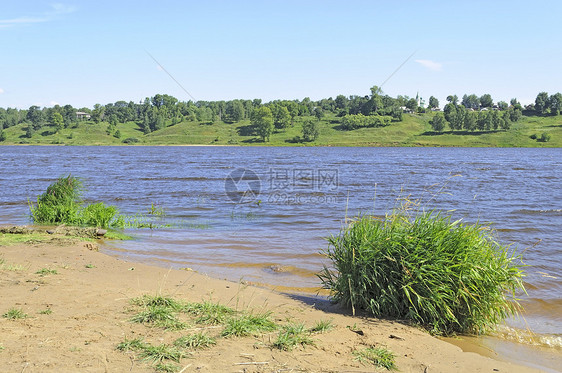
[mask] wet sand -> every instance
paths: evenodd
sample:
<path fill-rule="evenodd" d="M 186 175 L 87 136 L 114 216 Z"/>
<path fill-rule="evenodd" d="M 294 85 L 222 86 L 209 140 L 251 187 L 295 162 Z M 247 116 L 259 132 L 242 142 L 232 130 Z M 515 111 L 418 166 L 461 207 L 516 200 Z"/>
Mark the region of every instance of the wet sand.
<path fill-rule="evenodd" d="M 330 303 L 307 296 L 286 295 L 262 288 L 210 278 L 192 271 L 173 270 L 120 260 L 96 251 L 96 244 L 82 242 L 54 235 L 49 243 L 26 243 L 0 247 L 0 257 L 5 261 L 0 270 L 0 315 L 15 307 L 22 309 L 29 317 L 15 320 L 0 318 L 0 367 L 6 372 L 153 372 L 154 368 L 129 353 L 118 351 L 115 347 L 125 339 L 142 337 L 154 344 L 171 342 L 190 330 L 166 331 L 131 322 L 130 300 L 135 297 L 160 294 L 191 302 L 210 300 L 241 310 L 272 311 L 277 323 L 302 322 L 309 328 L 320 320 L 331 320 L 335 328 L 325 333 L 312 335 L 316 345 L 283 351 L 271 348 L 271 343 L 277 336 L 277 332 L 263 334 L 258 337 L 219 338 L 216 346 L 195 352 L 192 357 L 183 359 L 179 365 L 182 372 L 273 372 L 287 371 L 328 372 L 371 372 L 377 370 L 371 365 L 364 365 L 354 359 L 352 351 L 371 346 L 383 346 L 395 352 L 397 368 L 402 372 L 538 372 L 540 371 L 469 352 L 463 352 L 459 347 L 430 336 L 425 332 L 398 322 L 353 316 Z M 44 268 L 57 270 L 57 274 L 42 275 L 35 273 Z"/>

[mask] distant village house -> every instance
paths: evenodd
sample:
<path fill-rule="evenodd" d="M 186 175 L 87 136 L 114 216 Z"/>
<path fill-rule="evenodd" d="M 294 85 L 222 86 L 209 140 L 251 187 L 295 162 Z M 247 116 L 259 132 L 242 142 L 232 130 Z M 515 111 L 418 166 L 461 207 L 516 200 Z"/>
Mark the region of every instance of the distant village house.
<path fill-rule="evenodd" d="M 76 118 L 79 120 L 89 120 L 91 117 L 91 115 L 85 112 L 81 112 L 79 111 L 77 112 L 76 113 Z"/>

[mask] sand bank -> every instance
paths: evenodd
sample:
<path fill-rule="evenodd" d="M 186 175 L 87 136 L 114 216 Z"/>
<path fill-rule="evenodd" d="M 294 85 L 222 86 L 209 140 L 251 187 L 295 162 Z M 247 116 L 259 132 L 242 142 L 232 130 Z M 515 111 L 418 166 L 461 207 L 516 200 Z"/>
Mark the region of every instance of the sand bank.
<path fill-rule="evenodd" d="M 12 320 L 0 317 L 0 370 L 8 372 L 155 372 L 154 368 L 133 354 L 116 350 L 116 346 L 125 339 L 142 337 L 153 344 L 168 343 L 191 330 L 168 331 L 131 322 L 131 299 L 146 294 L 160 294 L 191 302 L 211 300 L 239 310 L 272 311 L 277 323 L 302 322 L 309 328 L 319 320 L 331 320 L 334 328 L 328 332 L 312 335 L 314 346 L 298 347 L 288 352 L 270 347 L 278 332 L 266 333 L 256 337 L 218 338 L 216 346 L 194 352 L 191 357 L 182 359 L 178 366 L 184 372 L 362 372 L 385 371 L 370 365 L 364 365 L 354 359 L 353 352 L 370 346 L 383 346 L 395 353 L 397 368 L 402 372 L 539 372 L 532 369 L 463 351 L 458 347 L 432 337 L 423 331 L 397 322 L 351 316 L 330 303 L 305 296 L 285 295 L 264 289 L 210 278 L 194 272 L 173 270 L 124 261 L 96 251 L 96 244 L 53 236 L 50 243 L 29 242 L 0 247 L 0 258 L 5 262 L 0 268 L 0 315 L 15 307 L 24 311 L 28 318 Z M 42 269 L 56 270 L 56 274 L 37 274 Z"/>

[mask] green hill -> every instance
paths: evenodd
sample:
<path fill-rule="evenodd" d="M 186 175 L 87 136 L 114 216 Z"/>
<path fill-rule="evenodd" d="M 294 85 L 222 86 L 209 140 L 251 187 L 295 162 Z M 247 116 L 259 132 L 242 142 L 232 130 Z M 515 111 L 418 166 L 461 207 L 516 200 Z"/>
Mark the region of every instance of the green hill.
<path fill-rule="evenodd" d="M 57 134 L 52 127 L 43 127 L 29 138 L 25 137 L 26 124 L 19 124 L 3 130 L 6 138 L 1 144 L 6 145 L 20 144 L 43 145 L 61 144 L 68 145 L 126 145 L 125 140 L 130 144 L 143 145 L 220 145 L 299 146 L 438 146 L 469 147 L 562 147 L 562 115 L 541 117 L 537 116 L 525 116 L 508 130 L 465 132 L 467 131 L 448 131 L 438 134 L 434 133 L 429 123 L 433 114 L 405 114 L 402 122 L 393 122 L 389 127 L 363 128 L 349 131 L 341 130 L 339 118 L 328 115 L 319 122 L 320 134 L 316 141 L 303 143 L 298 141 L 298 137 L 302 137 L 302 117 L 286 130 L 276 130 L 267 143 L 262 142 L 252 129 L 249 119 L 234 123 L 216 122 L 212 124 L 192 121 L 179 123 L 145 135 L 135 122 L 120 123 L 113 130 L 108 131 L 108 122 L 95 123 L 90 121 L 81 121 L 72 128 L 63 128 Z M 550 140 L 545 142 L 539 140 L 544 132 L 550 135 Z M 120 134 L 119 139 L 114 136 L 116 129 Z M 531 135 L 536 135 L 537 139 L 533 139 Z"/>

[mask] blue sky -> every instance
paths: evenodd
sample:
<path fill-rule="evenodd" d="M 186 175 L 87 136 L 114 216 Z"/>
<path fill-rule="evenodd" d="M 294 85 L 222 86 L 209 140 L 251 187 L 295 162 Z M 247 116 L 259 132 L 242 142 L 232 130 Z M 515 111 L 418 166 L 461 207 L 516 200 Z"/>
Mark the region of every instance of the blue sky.
<path fill-rule="evenodd" d="M 319 99 L 339 95 L 368 95 L 370 86 L 382 84 L 413 52 L 412 57 L 382 87 L 388 95 L 436 96 L 442 104 L 448 94 L 491 94 L 495 101 L 516 97 L 524 103 L 532 102 L 539 91 L 562 92 L 562 22 L 562 3 L 550 1 L 329 1 L 111 1 L 96 1 L 4 1 L 0 7 L 0 107 L 50 106 L 69 103 L 76 107 L 126 100 L 138 101 L 158 93 L 166 93 L 186 101 L 191 98 L 152 60 L 147 51 L 197 100 L 261 99 Z"/>

